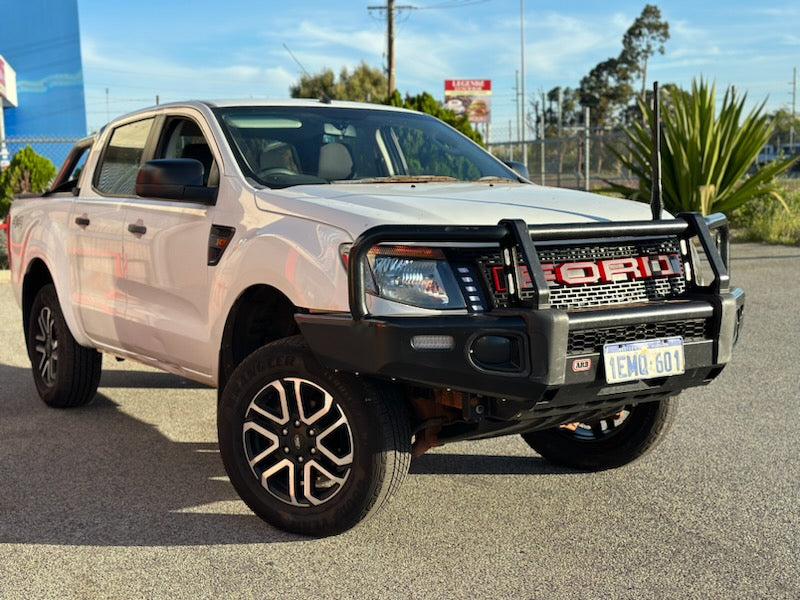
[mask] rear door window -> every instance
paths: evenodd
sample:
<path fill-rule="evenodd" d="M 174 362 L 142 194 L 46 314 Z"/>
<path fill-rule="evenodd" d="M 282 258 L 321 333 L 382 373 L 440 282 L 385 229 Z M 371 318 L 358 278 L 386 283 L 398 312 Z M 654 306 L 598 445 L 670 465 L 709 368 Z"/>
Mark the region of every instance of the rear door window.
<path fill-rule="evenodd" d="M 95 187 L 98 192 L 107 195 L 131 196 L 135 194 L 135 186 L 136 176 L 144 154 L 144 150 L 154 121 L 153 117 L 123 125 L 118 127 L 113 131 L 102 157 L 96 176 Z"/>

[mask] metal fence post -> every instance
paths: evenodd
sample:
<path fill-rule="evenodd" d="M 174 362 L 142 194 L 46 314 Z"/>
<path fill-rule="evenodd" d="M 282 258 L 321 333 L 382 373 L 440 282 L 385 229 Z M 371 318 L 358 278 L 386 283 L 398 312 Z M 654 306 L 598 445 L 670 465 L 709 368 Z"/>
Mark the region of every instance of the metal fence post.
<path fill-rule="evenodd" d="M 585 190 L 589 191 L 591 187 L 590 170 L 590 108 L 585 106 Z"/>
<path fill-rule="evenodd" d="M 542 186 L 546 184 L 546 165 L 545 154 L 546 150 L 545 133 L 545 122 L 544 113 L 542 113 L 540 120 L 540 131 L 541 133 L 540 138 L 541 142 L 540 153 L 540 160 L 541 182 Z"/>

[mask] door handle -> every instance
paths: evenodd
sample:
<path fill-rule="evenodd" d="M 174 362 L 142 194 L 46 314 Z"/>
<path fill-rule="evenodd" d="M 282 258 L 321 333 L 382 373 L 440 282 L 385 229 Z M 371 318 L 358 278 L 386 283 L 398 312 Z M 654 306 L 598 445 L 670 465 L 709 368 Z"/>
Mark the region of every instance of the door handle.
<path fill-rule="evenodd" d="M 81 227 L 85 227 L 89 225 L 91 220 L 87 217 L 82 216 L 80 217 L 76 217 L 74 221 L 77 225 Z"/>
<path fill-rule="evenodd" d="M 138 224 L 132 224 L 134 223 L 128 225 L 128 231 L 134 234 L 141 235 L 146 233 L 147 229 L 144 225 Z"/>

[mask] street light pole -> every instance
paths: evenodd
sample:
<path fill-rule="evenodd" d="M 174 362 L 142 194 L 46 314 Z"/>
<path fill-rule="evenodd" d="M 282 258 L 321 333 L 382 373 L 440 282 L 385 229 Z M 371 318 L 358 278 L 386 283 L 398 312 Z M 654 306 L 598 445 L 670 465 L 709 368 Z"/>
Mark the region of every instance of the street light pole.
<path fill-rule="evenodd" d="M 792 118 L 790 126 L 790 152 L 794 151 L 795 128 L 796 110 L 797 79 L 797 69 L 795 66 L 793 69 L 792 96 Z"/>
<path fill-rule="evenodd" d="M 525 105 L 526 101 L 525 74 L 525 56 L 524 13 L 524 0 L 520 0 L 520 29 L 521 51 L 521 107 L 522 137 L 521 141 L 522 149 L 523 163 L 527 168 L 528 164 L 527 151 L 525 143 L 526 121 L 526 109 Z"/>

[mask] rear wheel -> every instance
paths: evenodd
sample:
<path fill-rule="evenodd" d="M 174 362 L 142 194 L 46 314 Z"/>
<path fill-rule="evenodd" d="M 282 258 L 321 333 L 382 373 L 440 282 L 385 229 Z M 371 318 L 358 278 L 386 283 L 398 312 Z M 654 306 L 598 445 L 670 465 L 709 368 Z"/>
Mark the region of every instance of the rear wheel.
<path fill-rule="evenodd" d="M 302 339 L 296 337 L 271 343 L 252 354 L 233 373 L 222 395 L 218 416 L 218 430 L 221 456 L 232 484 L 249 507 L 264 520 L 284 530 L 314 536 L 332 535 L 345 531 L 380 509 L 397 489 L 409 468 L 411 435 L 404 402 L 391 388 L 383 388 L 348 374 L 335 373 L 321 367 Z"/>
<path fill-rule="evenodd" d="M 652 449 L 670 428 L 676 414 L 677 406 L 675 399 L 662 400 L 631 405 L 616 413 L 592 422 L 571 423 L 560 427 L 521 434 L 523 439 L 544 458 L 557 465 L 587 471 L 596 471 L 619 467 L 632 462 Z"/>
<path fill-rule="evenodd" d="M 102 361 L 102 355 L 94 349 L 83 347 L 75 341 L 66 323 L 53 284 L 48 284 L 41 288 L 37 294 L 32 305 L 27 338 L 29 356 L 32 366 L 34 380 L 40 397 L 50 406 L 58 408 L 66 408 L 84 405 L 94 398 L 100 380 Z"/>

